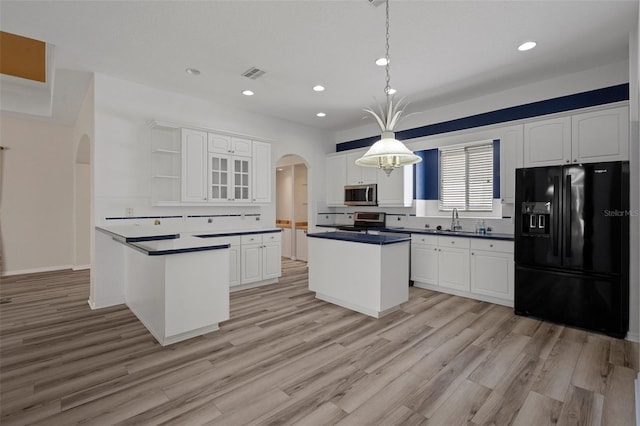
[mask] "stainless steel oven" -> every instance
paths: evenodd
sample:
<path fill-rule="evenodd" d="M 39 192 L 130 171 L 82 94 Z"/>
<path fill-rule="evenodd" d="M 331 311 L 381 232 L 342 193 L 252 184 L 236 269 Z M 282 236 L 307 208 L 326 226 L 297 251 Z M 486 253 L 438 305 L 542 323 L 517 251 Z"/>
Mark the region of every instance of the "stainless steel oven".
<path fill-rule="evenodd" d="M 344 187 L 344 204 L 354 206 L 377 206 L 377 184 L 365 184 L 363 185 L 348 185 Z"/>

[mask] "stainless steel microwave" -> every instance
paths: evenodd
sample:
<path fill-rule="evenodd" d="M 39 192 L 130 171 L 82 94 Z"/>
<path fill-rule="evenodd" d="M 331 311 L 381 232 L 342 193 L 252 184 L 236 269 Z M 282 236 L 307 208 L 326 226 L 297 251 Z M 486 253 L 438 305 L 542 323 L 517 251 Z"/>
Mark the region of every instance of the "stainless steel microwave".
<path fill-rule="evenodd" d="M 354 206 L 377 206 L 377 184 L 365 184 L 363 185 L 348 185 L 344 187 L 344 204 Z"/>

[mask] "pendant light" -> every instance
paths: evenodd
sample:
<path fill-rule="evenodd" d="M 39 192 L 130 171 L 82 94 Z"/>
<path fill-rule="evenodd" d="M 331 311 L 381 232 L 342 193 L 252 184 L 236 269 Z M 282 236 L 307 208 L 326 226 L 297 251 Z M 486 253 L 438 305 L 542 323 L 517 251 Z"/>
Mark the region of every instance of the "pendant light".
<path fill-rule="evenodd" d="M 394 105 L 393 98 L 393 92 L 390 85 L 389 50 L 389 0 L 385 0 L 386 10 L 386 19 L 385 23 L 386 33 L 386 63 L 385 67 L 386 75 L 386 84 L 384 90 L 386 101 L 385 107 L 379 105 L 379 114 L 369 108 L 363 110 L 373 115 L 381 129 L 381 139 L 372 145 L 370 148 L 362 157 L 355 161 L 356 165 L 364 167 L 376 167 L 382 169 L 389 176 L 393 169 L 407 165 L 420 162 L 421 158 L 413 153 L 401 142 L 396 139 L 393 131 L 401 116 L 406 105 L 403 98 Z"/>

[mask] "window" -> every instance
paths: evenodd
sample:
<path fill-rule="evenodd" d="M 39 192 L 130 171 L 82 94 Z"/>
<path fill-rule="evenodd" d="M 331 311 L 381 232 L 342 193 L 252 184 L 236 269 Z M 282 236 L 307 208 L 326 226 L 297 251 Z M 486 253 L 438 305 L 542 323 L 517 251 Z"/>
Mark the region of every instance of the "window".
<path fill-rule="evenodd" d="M 492 211 L 493 197 L 493 145 L 491 142 L 461 147 L 440 149 L 440 191 L 439 200 L 440 210 L 451 211 L 454 207 L 461 211 Z"/>

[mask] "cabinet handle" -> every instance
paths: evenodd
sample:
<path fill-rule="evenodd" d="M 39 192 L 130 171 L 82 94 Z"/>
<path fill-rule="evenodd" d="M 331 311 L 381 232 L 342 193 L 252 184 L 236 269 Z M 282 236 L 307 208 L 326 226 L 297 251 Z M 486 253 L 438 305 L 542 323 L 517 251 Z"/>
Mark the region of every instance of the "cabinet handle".
<path fill-rule="evenodd" d="M 572 160 L 576 163 L 578 162 L 577 159 Z"/>
<path fill-rule="evenodd" d="M 451 244 L 455 244 L 455 241 L 451 241 Z"/>
<path fill-rule="evenodd" d="M 438 249 L 436 248 L 434 248 L 434 251 L 438 251 Z"/>
<path fill-rule="evenodd" d="M 474 255 L 474 252 L 472 252 L 471 255 Z"/>
<path fill-rule="evenodd" d="M 570 163 L 570 160 L 566 160 L 566 163 Z"/>
<path fill-rule="evenodd" d="M 442 249 L 438 249 L 439 253 L 441 250 Z"/>
<path fill-rule="evenodd" d="M 490 244 L 490 247 L 493 247 L 493 244 Z"/>

